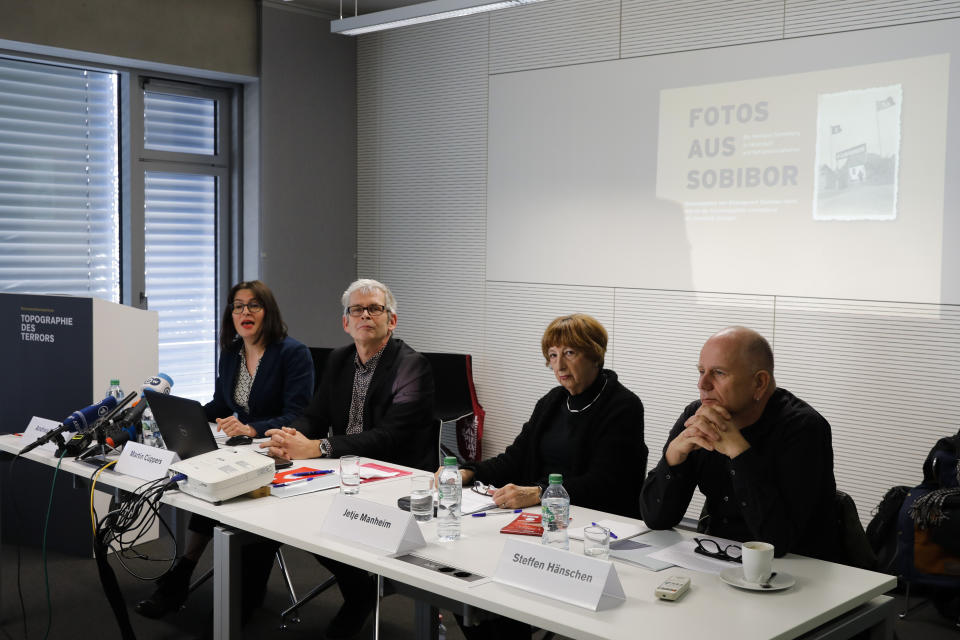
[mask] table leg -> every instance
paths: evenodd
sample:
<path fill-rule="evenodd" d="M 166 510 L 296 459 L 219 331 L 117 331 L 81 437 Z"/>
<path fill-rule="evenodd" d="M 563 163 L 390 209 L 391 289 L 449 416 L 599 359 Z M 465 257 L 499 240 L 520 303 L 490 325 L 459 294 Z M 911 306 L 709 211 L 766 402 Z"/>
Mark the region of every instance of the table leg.
<path fill-rule="evenodd" d="M 428 602 L 421 600 L 414 600 L 414 638 L 421 640 L 438 640 L 438 629 L 439 609 Z M 457 624 L 451 620 L 445 622 L 446 625 L 453 624 Z"/>
<path fill-rule="evenodd" d="M 242 536 L 238 532 L 218 525 L 214 530 L 214 640 L 237 640 L 241 639 L 240 607 L 242 572 L 241 562 Z"/>
<path fill-rule="evenodd" d="M 374 640 L 379 640 L 380 615 L 381 595 L 383 592 L 383 577 L 378 574 L 376 584 L 376 601 L 374 615 Z"/>

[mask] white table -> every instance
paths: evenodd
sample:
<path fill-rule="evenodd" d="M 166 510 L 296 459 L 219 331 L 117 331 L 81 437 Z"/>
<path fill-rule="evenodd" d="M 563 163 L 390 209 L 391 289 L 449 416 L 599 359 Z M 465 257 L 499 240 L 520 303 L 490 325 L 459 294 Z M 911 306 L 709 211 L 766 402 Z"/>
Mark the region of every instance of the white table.
<path fill-rule="evenodd" d="M 321 534 L 321 525 L 337 491 L 331 490 L 286 498 L 234 499 L 218 507 L 175 491 L 165 495 L 164 503 L 216 519 L 225 526 L 215 531 L 215 633 L 218 638 L 239 637 L 237 584 L 231 574 L 239 569 L 239 541 L 246 532 L 266 537 L 364 569 L 413 588 L 533 624 L 570 637 L 588 639 L 683 638 L 708 637 L 712 640 L 735 640 L 795 638 L 808 634 L 813 638 L 844 638 L 876 624 L 879 635 L 890 635 L 891 601 L 882 594 L 897 585 L 891 576 L 792 555 L 775 560 L 775 569 L 796 577 L 796 586 L 780 592 L 748 592 L 729 587 L 716 576 L 678 568 L 655 572 L 625 563 L 615 563 L 627 600 L 613 609 L 594 612 L 493 582 L 484 582 L 475 586 L 456 577 L 422 568 L 353 542 Z M 493 576 L 506 537 L 498 531 L 511 517 L 464 518 L 461 539 L 450 544 L 436 541 L 436 521 L 421 525 L 427 546 L 413 553 L 419 556 L 478 575 Z M 360 498 L 391 505 L 409 488 L 404 478 L 362 484 Z M 692 581 L 690 592 L 675 604 L 654 598 L 654 588 L 669 574 L 687 575 Z M 622 518 L 573 506 L 572 528 L 603 518 Z M 105 472 L 99 481 L 128 491 L 142 482 Z M 0 450 L 14 453 L 23 446 L 17 437 L 1 436 Z M 65 460 L 63 470 L 90 476 L 90 466 Z M 47 464 L 57 464 L 48 456 L 33 452 L 26 457 Z M 303 463 L 309 466 L 329 466 L 332 461 L 314 460 Z M 581 542 L 571 540 L 571 552 L 581 552 Z"/>

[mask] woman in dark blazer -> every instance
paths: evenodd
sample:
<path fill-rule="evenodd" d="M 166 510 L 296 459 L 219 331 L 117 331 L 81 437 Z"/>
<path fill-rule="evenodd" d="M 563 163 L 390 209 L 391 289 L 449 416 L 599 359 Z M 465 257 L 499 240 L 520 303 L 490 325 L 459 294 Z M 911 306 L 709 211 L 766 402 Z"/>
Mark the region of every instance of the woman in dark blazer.
<path fill-rule="evenodd" d="M 256 280 L 234 284 L 228 295 L 229 302 L 222 317 L 220 342 L 221 352 L 213 400 L 204 406 L 208 420 L 216 420 L 219 429 L 229 436 L 261 437 L 266 430 L 289 424 L 300 414 L 313 392 L 313 364 L 309 349 L 301 343 L 289 337 L 277 303 L 271 291 L 264 283 Z M 180 608 L 188 594 L 190 579 L 197 562 L 212 538 L 215 521 L 201 516 L 191 516 L 187 548 L 171 570 L 158 581 L 158 587 L 150 597 L 137 603 L 136 610 L 146 617 L 159 618 Z M 244 549 L 243 606 L 245 617 L 260 602 L 273 561 L 273 552 L 279 543 L 263 540 Z"/>
<path fill-rule="evenodd" d="M 313 364 L 308 347 L 289 336 L 273 294 L 261 281 L 240 282 L 232 288 L 229 296 L 230 302 L 223 315 L 220 342 L 221 350 L 214 399 L 204 406 L 208 420 L 216 420 L 220 429 L 230 436 L 243 435 L 261 438 L 266 430 L 291 424 L 309 402 L 313 392 Z"/>

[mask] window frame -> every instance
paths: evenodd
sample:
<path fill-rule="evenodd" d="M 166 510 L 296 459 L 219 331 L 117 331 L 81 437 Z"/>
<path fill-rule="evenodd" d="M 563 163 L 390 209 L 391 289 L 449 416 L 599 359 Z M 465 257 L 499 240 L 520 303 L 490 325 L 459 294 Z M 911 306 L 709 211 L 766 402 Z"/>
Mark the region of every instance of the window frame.
<path fill-rule="evenodd" d="M 122 127 L 124 133 L 121 154 L 121 193 L 125 184 L 129 185 L 129 195 L 121 194 L 121 257 L 123 264 L 121 271 L 121 299 L 124 304 L 146 309 L 148 305 L 145 280 L 145 172 L 186 173 L 215 176 L 217 185 L 216 238 L 216 276 L 215 299 L 218 310 L 225 304 L 223 298 L 239 275 L 241 248 L 239 228 L 238 184 L 241 173 L 237 119 L 239 111 L 237 89 L 224 83 L 198 84 L 196 80 L 173 79 L 150 73 L 127 71 L 120 83 L 129 95 L 121 97 L 121 103 L 130 111 L 121 119 L 128 124 Z M 146 149 L 144 142 L 144 90 L 214 100 L 217 104 L 217 147 L 213 156 Z M 216 318 L 216 332 L 220 331 L 220 314 Z M 129 157 L 124 161 L 122 150 L 129 149 Z"/>
<path fill-rule="evenodd" d="M 256 267 L 259 253 L 252 244 L 248 249 L 246 262 L 244 225 L 254 225 L 249 240 L 256 241 L 259 216 L 256 211 L 243 213 L 243 196 L 247 191 L 255 196 L 258 183 L 257 175 L 246 171 L 243 163 L 245 137 L 254 133 L 245 129 L 243 117 L 247 112 L 255 121 L 257 86 L 253 78 L 218 79 L 199 69 L 199 76 L 191 76 L 188 68 L 181 73 L 161 69 L 137 68 L 137 61 L 70 51 L 63 55 L 58 48 L 29 44 L 22 49 L 0 48 L 1 55 L 26 61 L 117 74 L 119 185 L 120 304 L 147 309 L 145 293 L 145 171 L 192 173 L 215 175 L 217 184 L 215 301 L 218 309 L 223 309 L 226 293 L 246 269 Z M 144 149 L 143 96 L 144 81 L 155 91 L 217 99 L 217 150 L 213 157 Z M 215 313 L 215 330 L 219 336 L 222 315 Z M 219 358 L 219 341 L 215 339 L 214 372 Z M 250 90 L 254 103 L 249 107 L 244 100 Z"/>

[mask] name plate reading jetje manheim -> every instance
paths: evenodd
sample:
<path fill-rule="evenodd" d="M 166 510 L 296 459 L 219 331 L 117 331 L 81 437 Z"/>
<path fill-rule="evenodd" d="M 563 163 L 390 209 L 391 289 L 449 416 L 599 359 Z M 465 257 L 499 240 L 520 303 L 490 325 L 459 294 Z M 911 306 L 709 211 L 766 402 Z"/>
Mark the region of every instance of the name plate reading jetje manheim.
<path fill-rule="evenodd" d="M 364 544 L 384 551 L 390 555 L 412 551 L 426 545 L 424 538 L 412 514 L 395 507 L 379 504 L 351 496 L 339 494 L 335 498 L 321 529 L 323 533 L 332 535 L 352 541 L 360 541 Z"/>
<path fill-rule="evenodd" d="M 493 577 L 495 581 L 596 611 L 600 609 L 610 608 L 625 600 L 625 595 L 613 563 L 518 539 L 506 540 L 497 569 Z"/>

